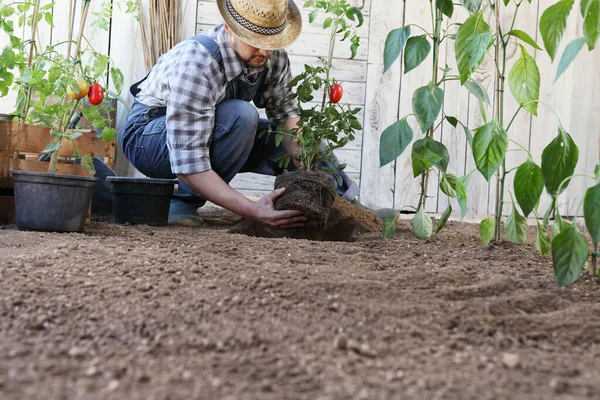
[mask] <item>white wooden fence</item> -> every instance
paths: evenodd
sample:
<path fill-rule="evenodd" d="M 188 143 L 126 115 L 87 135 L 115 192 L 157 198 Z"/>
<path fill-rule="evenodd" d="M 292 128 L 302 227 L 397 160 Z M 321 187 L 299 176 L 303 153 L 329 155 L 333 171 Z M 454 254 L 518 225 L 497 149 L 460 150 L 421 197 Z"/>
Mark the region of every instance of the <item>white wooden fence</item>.
<path fill-rule="evenodd" d="M 361 185 L 361 201 L 368 206 L 400 208 L 417 203 L 420 182 L 413 178 L 409 151 L 387 166 L 379 168 L 379 138 L 384 129 L 399 118 L 412 112 L 411 99 L 413 91 L 431 81 L 431 61 L 404 75 L 399 62 L 383 74 L 383 47 L 388 31 L 412 22 L 430 29 L 431 19 L 428 0 L 353 0 L 354 5 L 363 6 L 365 25 L 359 30 L 361 45 L 355 59 L 350 61 L 348 43 L 336 43 L 334 76 L 344 83 L 344 100 L 364 109 L 360 116 L 365 128 L 355 141 L 336 153 L 342 162 L 348 163 L 347 173 Z M 584 48 L 574 63 L 557 82 L 553 83 L 557 65 L 552 63 L 545 53 L 528 49 L 536 59 L 542 75 L 541 100 L 557 112 L 564 126 L 580 148 L 580 160 L 576 173 L 591 173 L 600 156 L 600 48 L 590 53 Z M 125 87 L 145 75 L 139 23 L 130 15 L 120 11 L 116 1 L 114 16 L 109 34 L 97 32 L 92 38 L 96 50 L 108 52 L 125 75 Z M 537 118 L 521 112 L 510 133 L 511 138 L 528 148 L 538 164 L 543 149 L 557 133 L 557 120 L 548 108 L 540 106 Z M 299 71 L 305 63 L 318 63 L 318 57 L 326 54 L 328 35 L 321 29 L 322 17 L 312 24 L 308 24 L 307 11 L 303 10 L 304 28 L 300 38 L 288 49 L 294 71 Z M 461 176 L 476 168 L 462 130 L 444 122 L 435 137 L 448 147 L 451 157 L 449 172 Z M 473 128 L 483 123 L 478 104 L 456 81 L 445 83 L 446 102 L 443 113 L 455 116 Z M 183 38 L 203 31 L 221 21 L 214 0 L 188 0 L 184 14 Z M 488 183 L 478 174 L 474 172 L 468 184 L 469 212 L 475 215 L 486 215 L 494 210 L 497 186 L 495 181 Z M 543 11 L 554 2 L 547 0 L 532 0 L 532 5 L 525 4 L 515 27 L 524 30 L 541 44 L 536 22 Z M 248 195 L 259 196 L 271 190 L 273 178 L 252 174 L 241 174 L 231 184 Z M 54 9 L 55 28 L 42 32 L 42 39 L 54 44 L 66 38 L 67 0 L 57 0 Z M 563 213 L 572 215 L 589 182 L 575 178 L 561 199 Z M 437 190 L 437 178 L 433 175 L 429 183 L 427 210 L 441 213 L 447 205 L 447 198 Z M 495 68 L 489 60 L 475 74 L 493 99 Z M 577 9 L 573 9 L 562 47 L 581 34 L 581 18 Z M 441 64 L 456 65 L 451 45 L 441 48 Z M 526 158 L 523 152 L 509 152 L 508 166 L 516 166 Z M 0 98 L 0 112 L 11 112 L 15 97 Z M 116 170 L 122 175 L 135 173 L 122 156 Z M 128 111 L 126 106 L 120 105 L 118 111 L 118 130 L 122 127 Z M 510 48 L 509 69 L 519 54 L 514 43 Z M 517 107 L 509 94 L 506 114 L 511 116 Z M 460 7 L 456 7 L 456 21 L 462 21 L 467 15 Z M 131 105 L 131 98 L 125 89 L 122 97 Z M 99 9 L 100 1 L 93 0 L 93 12 Z M 0 47 L 5 44 L 6 38 L 0 36 Z M 503 24 L 510 23 L 505 12 Z M 549 202 L 544 197 L 542 208 Z M 508 183 L 507 190 L 512 190 L 512 183 Z"/>

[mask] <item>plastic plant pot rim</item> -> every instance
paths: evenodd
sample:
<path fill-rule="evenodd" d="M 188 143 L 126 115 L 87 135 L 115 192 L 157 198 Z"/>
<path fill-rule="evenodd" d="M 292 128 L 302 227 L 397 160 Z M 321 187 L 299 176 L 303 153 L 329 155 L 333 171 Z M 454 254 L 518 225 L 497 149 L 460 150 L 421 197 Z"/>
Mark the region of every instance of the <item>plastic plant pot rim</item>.
<path fill-rule="evenodd" d="M 146 178 L 124 177 L 110 176 L 105 179 L 109 182 L 122 183 L 129 183 L 152 184 L 165 184 L 171 185 L 179 183 L 177 179 L 166 179 Z"/>
<path fill-rule="evenodd" d="M 15 175 L 23 177 L 24 179 L 28 179 L 25 177 L 37 178 L 41 178 L 48 177 L 54 179 L 63 179 L 85 181 L 90 182 L 94 182 L 98 180 L 98 177 L 89 176 L 85 176 L 69 174 L 54 173 L 44 172 L 28 171 L 22 170 L 10 170 L 10 172 L 13 176 L 13 180 L 15 179 Z"/>

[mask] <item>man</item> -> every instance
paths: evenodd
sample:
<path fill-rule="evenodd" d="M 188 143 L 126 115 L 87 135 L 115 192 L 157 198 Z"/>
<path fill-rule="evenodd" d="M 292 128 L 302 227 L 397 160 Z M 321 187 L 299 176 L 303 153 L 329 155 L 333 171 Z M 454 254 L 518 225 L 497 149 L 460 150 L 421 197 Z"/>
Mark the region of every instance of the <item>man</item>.
<path fill-rule="evenodd" d="M 130 89 L 136 99 L 120 140 L 125 155 L 141 173 L 154 178 L 178 178 L 179 184 L 170 206 L 169 223 L 198 226 L 202 221 L 196 210 L 207 200 L 230 210 L 243 217 L 277 228 L 294 228 L 303 226 L 305 219 L 298 210 L 276 211 L 273 206 L 274 200 L 285 192 L 284 188 L 276 190 L 254 203 L 227 185 L 238 172 L 249 172 L 276 175 L 282 172 L 275 161 L 287 152 L 292 158 L 292 170 L 299 162 L 296 153 L 302 149 L 290 136 L 286 136 L 279 148 L 275 144 L 273 135 L 260 135 L 271 126 L 295 129 L 299 113 L 295 101 L 286 98 L 290 90 L 285 86 L 291 79 L 289 59 L 283 49 L 297 39 L 302 25 L 300 12 L 292 0 L 216 0 L 225 24 L 216 26 L 205 35 L 198 35 L 179 44 L 162 56 L 146 78 Z M 338 171 L 350 189 L 343 188 L 339 191 L 354 198 L 356 185 Z M 258 107 L 265 108 L 269 120 L 259 119 L 257 110 L 250 100 Z"/>

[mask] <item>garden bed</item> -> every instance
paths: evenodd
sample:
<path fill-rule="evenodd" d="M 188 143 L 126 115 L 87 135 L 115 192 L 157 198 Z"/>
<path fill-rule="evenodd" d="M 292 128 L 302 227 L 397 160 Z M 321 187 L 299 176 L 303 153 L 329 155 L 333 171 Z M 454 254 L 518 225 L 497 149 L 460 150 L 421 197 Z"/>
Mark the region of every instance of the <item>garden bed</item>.
<path fill-rule="evenodd" d="M 81 234 L 59 234 L 18 231 L 6 226 L 0 232 L 0 398 L 7 400 L 32 398 L 141 399 L 499 399 L 599 398 L 600 394 L 600 322 L 599 285 L 585 275 L 574 285 L 563 290 L 556 285 L 550 258 L 537 256 L 532 235 L 525 247 L 508 243 L 486 247 L 481 246 L 476 225 L 452 222 L 438 236 L 426 242 L 415 239 L 407 220 L 401 221 L 396 235 L 385 243 L 377 233 L 361 233 L 353 243 L 260 238 L 228 233 L 236 218 L 204 211 L 207 228 L 124 226 L 95 221 Z"/>

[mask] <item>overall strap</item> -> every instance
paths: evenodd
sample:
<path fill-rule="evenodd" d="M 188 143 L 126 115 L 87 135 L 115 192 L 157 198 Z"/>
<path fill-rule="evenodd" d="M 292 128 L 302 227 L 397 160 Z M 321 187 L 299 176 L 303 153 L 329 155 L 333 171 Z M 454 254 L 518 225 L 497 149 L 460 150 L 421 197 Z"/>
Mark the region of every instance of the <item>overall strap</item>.
<path fill-rule="evenodd" d="M 204 34 L 199 34 L 189 38 L 204 46 L 211 54 L 211 55 L 218 63 L 222 72 L 225 73 L 224 61 L 218 45 L 215 40 Z M 145 81 L 148 77 L 150 73 L 150 70 L 145 77 L 139 81 L 133 84 L 130 88 L 130 92 L 134 97 L 140 92 L 139 85 Z"/>

